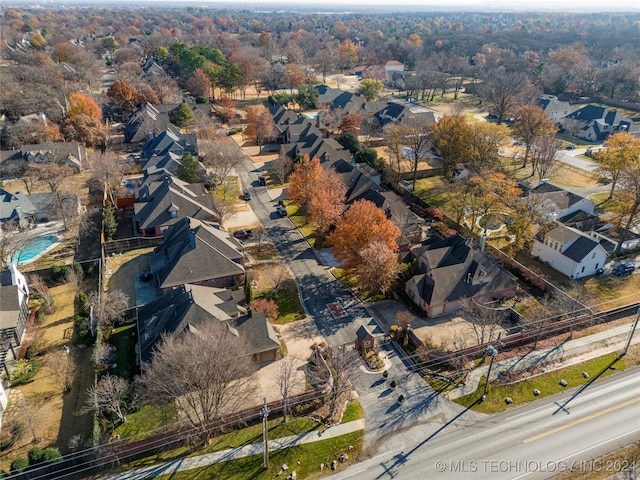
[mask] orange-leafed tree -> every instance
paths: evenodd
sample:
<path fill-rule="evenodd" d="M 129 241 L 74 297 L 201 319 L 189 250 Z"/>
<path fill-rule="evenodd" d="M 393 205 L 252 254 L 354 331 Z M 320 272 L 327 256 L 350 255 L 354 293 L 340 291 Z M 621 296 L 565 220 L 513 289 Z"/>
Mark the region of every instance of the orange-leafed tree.
<path fill-rule="evenodd" d="M 396 252 L 398 248 L 396 241 L 400 234 L 400 230 L 391 220 L 387 218 L 384 212 L 373 203 L 367 200 L 357 200 L 351 207 L 339 220 L 330 238 L 335 256 L 342 264 L 345 269 L 352 270 L 362 262 L 362 252 L 374 242 L 379 241 L 388 247 L 391 251 Z"/>
<path fill-rule="evenodd" d="M 234 103 L 230 97 L 226 94 L 222 94 L 216 102 L 216 113 L 222 121 L 223 123 L 227 123 L 233 118 L 234 114 Z"/>
<path fill-rule="evenodd" d="M 71 92 L 68 97 L 68 116 L 73 117 L 79 115 L 85 115 L 98 120 L 102 118 L 102 112 L 100 108 L 90 95 L 80 92 Z"/>
<path fill-rule="evenodd" d="M 131 111 L 136 107 L 138 100 L 138 93 L 135 87 L 130 83 L 122 81 L 114 81 L 107 91 L 107 96 L 116 107 L 126 111 Z"/>
<path fill-rule="evenodd" d="M 262 298 L 251 300 L 250 305 L 252 312 L 264 312 L 268 320 L 272 322 L 278 318 L 279 314 L 279 309 L 277 303 L 273 300 Z"/>
<path fill-rule="evenodd" d="M 292 202 L 305 211 L 307 222 L 309 219 L 309 213 L 308 208 L 312 197 L 315 193 L 315 189 L 319 185 L 323 172 L 319 159 L 315 158 L 310 159 L 307 154 L 301 159 L 295 163 L 293 171 L 289 176 L 289 185 L 287 189 L 287 196 Z"/>
<path fill-rule="evenodd" d="M 351 133 L 356 134 L 360 133 L 361 129 L 361 125 L 362 121 L 360 116 L 356 114 L 346 114 L 343 118 L 340 124 L 339 128 L 341 132 L 347 132 Z"/>
<path fill-rule="evenodd" d="M 275 128 L 273 118 L 269 111 L 262 105 L 250 106 L 247 111 L 247 125 L 245 131 L 246 136 L 253 140 L 260 145 L 269 140 L 275 134 Z"/>
<path fill-rule="evenodd" d="M 331 226 L 335 224 L 342 212 L 344 199 L 347 191 L 346 187 L 335 172 L 325 170 L 320 167 L 320 174 L 313 188 L 307 207 L 307 213 L 309 222 L 313 224 L 318 238 L 323 238 L 328 233 Z"/>
<path fill-rule="evenodd" d="M 361 262 L 355 267 L 354 272 L 357 278 L 358 285 L 371 294 L 379 293 L 385 294 L 392 286 L 399 276 L 401 269 L 401 265 L 399 261 L 397 252 L 393 250 L 382 240 L 375 240 L 360 252 Z"/>

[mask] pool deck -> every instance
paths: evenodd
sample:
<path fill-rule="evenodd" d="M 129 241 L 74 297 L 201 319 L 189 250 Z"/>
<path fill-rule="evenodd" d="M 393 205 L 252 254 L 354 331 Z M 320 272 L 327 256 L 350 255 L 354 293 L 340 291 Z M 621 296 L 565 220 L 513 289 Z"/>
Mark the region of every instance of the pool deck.
<path fill-rule="evenodd" d="M 42 224 L 37 224 L 34 228 L 14 234 L 21 240 L 18 241 L 29 241 L 29 240 L 47 236 L 55 236 L 58 240 L 37 255 L 25 261 L 18 262 L 19 266 L 27 265 L 37 260 L 57 246 L 63 238 L 60 234 L 64 229 L 63 221 L 55 221 Z"/>

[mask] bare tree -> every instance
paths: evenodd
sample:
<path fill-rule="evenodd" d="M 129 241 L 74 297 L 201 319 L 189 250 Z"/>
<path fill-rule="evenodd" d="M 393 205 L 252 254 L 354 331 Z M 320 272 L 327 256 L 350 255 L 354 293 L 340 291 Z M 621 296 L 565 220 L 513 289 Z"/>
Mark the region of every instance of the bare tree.
<path fill-rule="evenodd" d="M 71 355 L 71 353 L 67 350 L 60 352 L 56 352 L 52 354 L 47 358 L 46 365 L 49 370 L 63 388 L 63 392 L 69 392 L 73 383 L 75 375 L 75 364 Z"/>
<path fill-rule="evenodd" d="M 427 155 L 431 145 L 431 136 L 430 138 L 431 123 L 425 117 L 413 116 L 404 120 L 400 125 L 401 130 L 405 145 L 410 149 L 410 154 L 413 161 L 413 185 L 414 189 L 416 184 L 418 165 L 420 161 Z"/>
<path fill-rule="evenodd" d="M 287 416 L 289 412 L 289 399 L 296 389 L 303 385 L 303 379 L 297 374 L 297 370 L 300 363 L 299 360 L 292 356 L 288 356 L 278 362 L 275 374 L 276 376 L 276 381 L 283 399 L 283 422 L 287 423 Z"/>
<path fill-rule="evenodd" d="M 287 178 L 293 170 L 294 160 L 284 154 L 280 154 L 277 158 L 272 161 L 272 168 L 283 184 L 286 183 Z"/>
<path fill-rule="evenodd" d="M 89 159 L 94 178 L 100 185 L 108 195 L 112 205 L 116 205 L 116 201 L 121 182 L 124 176 L 122 165 L 116 155 L 110 151 L 103 154 L 93 153 Z"/>
<path fill-rule="evenodd" d="M 357 351 L 349 345 L 343 346 L 331 347 L 326 350 L 316 352 L 317 361 L 309 367 L 308 373 L 314 383 L 329 383 L 329 418 L 332 418 L 336 410 L 339 400 L 352 390 L 352 380 L 358 372 L 358 367 L 360 364 L 360 359 Z"/>
<path fill-rule="evenodd" d="M 85 407 L 85 411 L 91 411 L 115 415 L 122 423 L 126 423 L 127 414 L 135 405 L 137 399 L 131 384 L 126 380 L 115 375 L 107 374 L 101 378 L 95 386 L 88 389 L 87 394 L 87 403 Z"/>
<path fill-rule="evenodd" d="M 463 299 L 462 306 L 464 314 L 464 318 L 468 320 L 471 329 L 475 337 L 477 345 L 482 345 L 494 339 L 500 326 L 503 316 L 502 311 L 480 305 L 471 299 Z"/>
<path fill-rule="evenodd" d="M 546 179 L 558 164 L 556 157 L 556 154 L 560 147 L 560 141 L 556 139 L 554 135 L 543 135 L 537 137 L 534 141 L 531 147 L 531 162 L 534 174 L 537 170 L 539 180 Z"/>
<path fill-rule="evenodd" d="M 199 430 L 204 443 L 208 442 L 211 434 L 210 427 L 211 423 L 225 413 L 231 412 L 254 393 L 255 384 L 249 377 L 256 367 L 251 358 L 245 354 L 245 340 L 239 336 L 237 331 L 225 324 L 216 321 L 193 326 L 182 334 L 163 335 L 155 351 L 151 362 L 144 365 L 144 374 L 141 380 L 149 399 L 163 404 L 173 402 L 179 413 L 189 420 L 193 427 Z"/>
<path fill-rule="evenodd" d="M 7 269 L 15 256 L 29 239 L 33 236 L 26 232 L 18 233 L 18 225 L 12 222 L 4 222 L 0 228 L 0 264 L 3 270 Z"/>
<path fill-rule="evenodd" d="M 214 177 L 213 181 L 214 185 L 219 186 L 222 190 L 224 199 L 227 196 L 228 186 L 227 179 L 233 170 L 244 157 L 242 152 L 230 137 L 218 134 L 212 137 L 208 136 L 199 146 L 200 159 L 205 166 L 208 173 Z"/>
<path fill-rule="evenodd" d="M 37 398 L 31 398 L 27 399 L 23 396 L 20 396 L 20 407 L 18 410 L 18 416 L 26 422 L 33 437 L 33 442 L 37 442 L 38 438 L 39 428 L 45 415 L 43 410 L 44 400 Z"/>
<path fill-rule="evenodd" d="M 397 322 L 401 326 L 403 333 L 403 340 L 405 347 L 408 343 L 409 335 L 408 336 L 410 325 L 415 318 L 413 314 L 407 310 L 402 310 L 397 312 L 396 317 Z"/>
<path fill-rule="evenodd" d="M 129 297 L 119 289 L 114 291 L 100 295 L 96 292 L 91 292 L 89 301 L 93 311 L 93 316 L 96 324 L 100 327 L 104 327 L 112 325 L 121 318 L 123 313 L 129 306 Z"/>

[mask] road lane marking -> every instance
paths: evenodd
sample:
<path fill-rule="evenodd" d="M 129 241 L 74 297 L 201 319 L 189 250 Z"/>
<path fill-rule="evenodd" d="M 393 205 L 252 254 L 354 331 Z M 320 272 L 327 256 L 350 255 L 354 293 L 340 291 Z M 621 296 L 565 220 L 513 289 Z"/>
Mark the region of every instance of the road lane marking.
<path fill-rule="evenodd" d="M 523 440 L 523 443 L 528 443 L 558 432 L 565 429 L 579 424 L 589 420 L 611 412 L 624 407 L 640 401 L 640 396 L 635 398 L 627 401 L 617 405 L 615 405 L 599 412 L 597 412 L 588 416 L 555 428 L 546 432 L 537 435 Z"/>

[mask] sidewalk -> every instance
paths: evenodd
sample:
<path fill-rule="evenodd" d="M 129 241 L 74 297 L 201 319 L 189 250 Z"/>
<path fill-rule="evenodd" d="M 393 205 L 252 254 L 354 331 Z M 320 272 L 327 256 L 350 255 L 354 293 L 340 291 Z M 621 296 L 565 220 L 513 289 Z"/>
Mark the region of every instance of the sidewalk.
<path fill-rule="evenodd" d="M 553 348 L 533 351 L 524 357 L 517 357 L 495 362 L 491 372 L 491 380 L 499 378 L 500 372 L 506 371 L 510 372 L 528 369 L 534 367 L 540 367 L 541 373 L 545 373 L 581 363 L 585 361 L 611 353 L 621 351 L 627 340 L 633 324 L 628 324 L 588 336 L 566 342 Z M 464 385 L 448 392 L 449 398 L 453 399 L 461 397 L 476 391 L 481 378 L 487 374 L 488 365 L 472 370 Z M 640 334 L 636 333 L 630 345 L 640 344 Z"/>
<path fill-rule="evenodd" d="M 182 471 L 204 467 L 215 463 L 235 460 L 244 457 L 262 454 L 263 450 L 263 442 L 197 456 L 181 458 L 173 461 L 101 477 L 101 480 L 132 480 L 153 478 L 160 475 L 167 475 Z M 365 419 L 361 419 L 350 422 L 329 427 L 322 432 L 315 431 L 268 441 L 269 452 L 292 447 L 302 444 L 326 440 L 357 431 L 365 429 Z"/>

